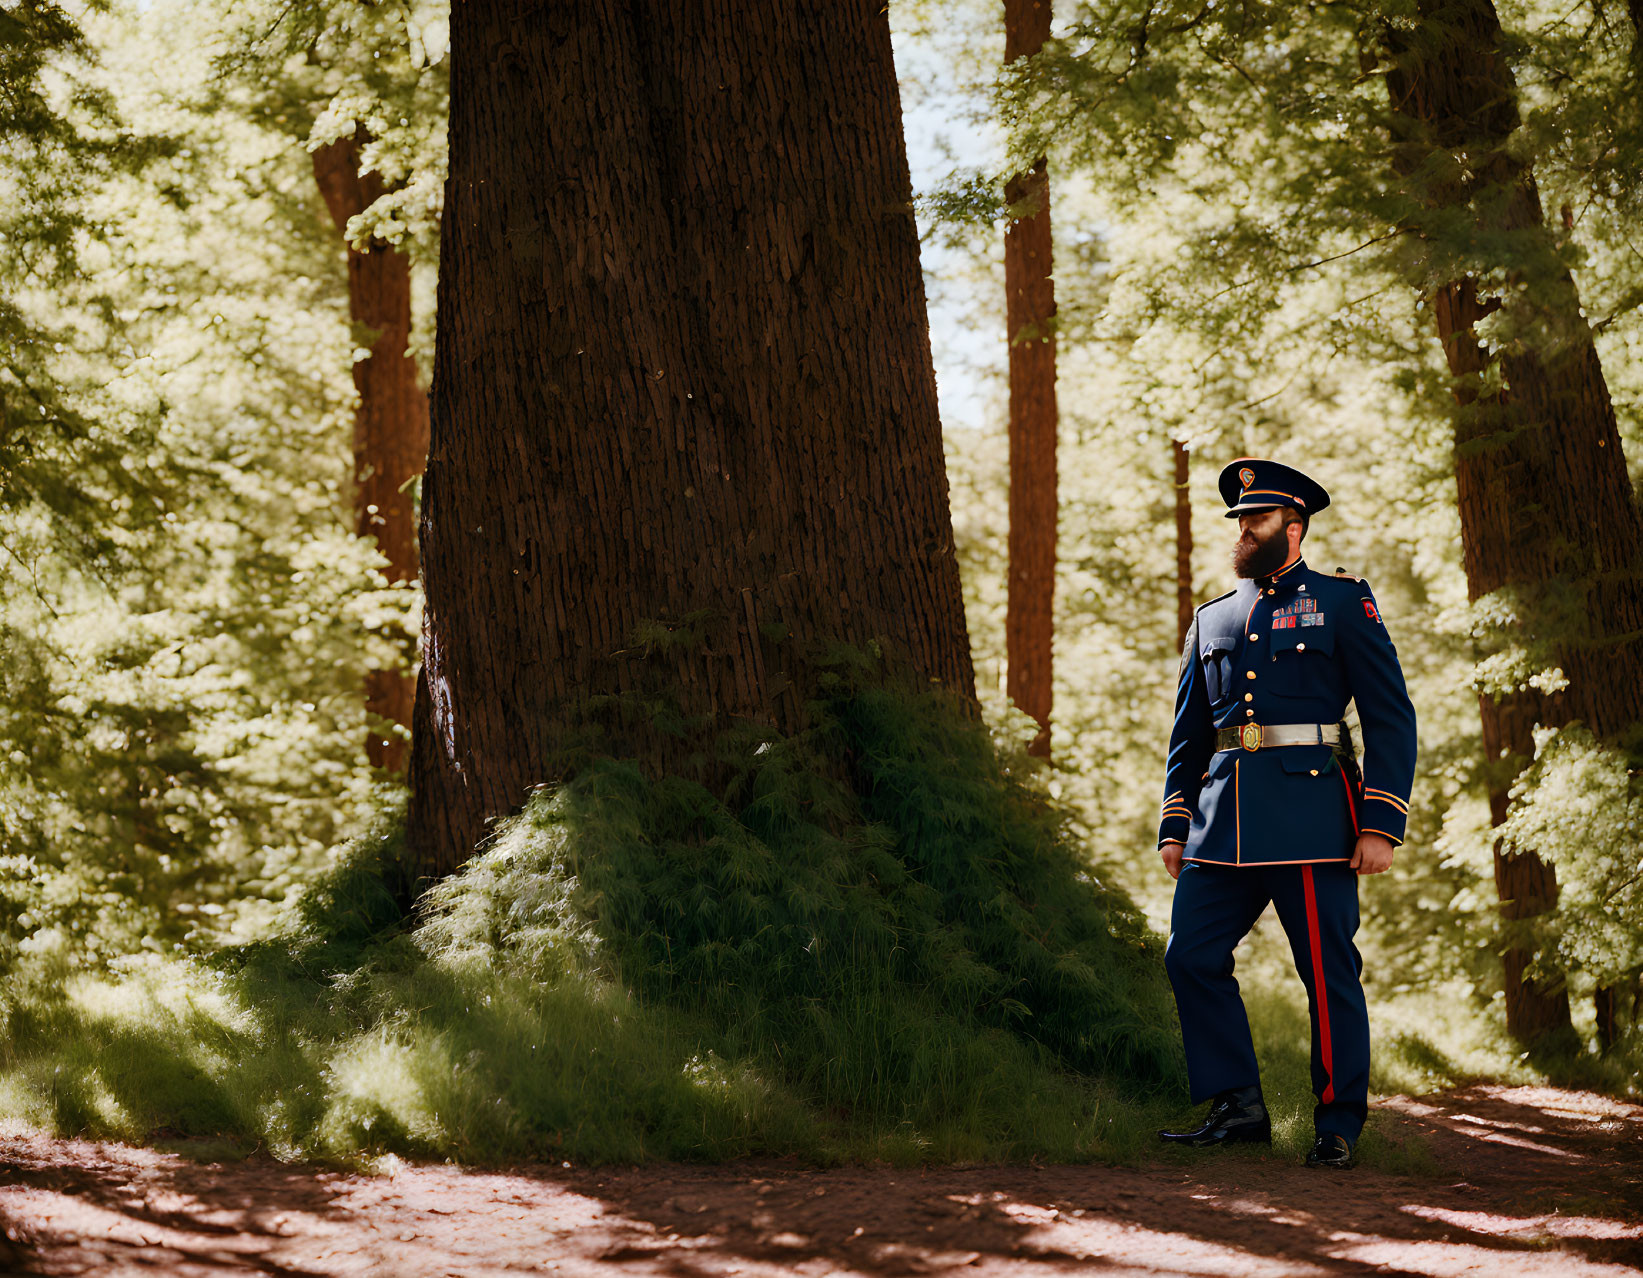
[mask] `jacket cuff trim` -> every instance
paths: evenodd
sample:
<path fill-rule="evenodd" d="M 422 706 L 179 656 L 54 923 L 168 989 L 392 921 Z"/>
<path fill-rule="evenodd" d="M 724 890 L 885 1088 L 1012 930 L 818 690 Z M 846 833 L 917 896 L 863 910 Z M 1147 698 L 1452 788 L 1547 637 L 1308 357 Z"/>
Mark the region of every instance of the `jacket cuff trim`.
<path fill-rule="evenodd" d="M 1407 816 L 1408 812 L 1408 806 L 1407 801 L 1392 793 L 1365 785 L 1364 790 L 1365 799 L 1385 802 L 1394 807 Z"/>

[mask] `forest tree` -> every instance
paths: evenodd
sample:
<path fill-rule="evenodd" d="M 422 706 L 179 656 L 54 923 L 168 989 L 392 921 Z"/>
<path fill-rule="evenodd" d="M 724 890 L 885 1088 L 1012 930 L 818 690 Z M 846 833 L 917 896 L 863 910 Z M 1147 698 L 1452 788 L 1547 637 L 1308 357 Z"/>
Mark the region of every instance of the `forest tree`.
<path fill-rule="evenodd" d="M 1100 315 L 1098 329 L 1126 354 L 1146 334 L 1155 363 L 1139 371 L 1129 415 L 1175 415 L 1199 452 L 1207 442 L 1227 460 L 1247 446 L 1339 451 L 1342 474 L 1366 466 L 1380 527 L 1400 537 L 1413 525 L 1408 500 L 1389 513 L 1387 481 L 1452 509 L 1466 605 L 1453 611 L 1483 729 L 1475 744 L 1461 745 L 1458 724 L 1444 724 L 1439 757 L 1461 749 L 1472 759 L 1466 784 L 1487 797 L 1478 842 L 1491 857 L 1500 915 L 1491 946 L 1512 1034 L 1537 1048 L 1568 1044 L 1570 960 L 1596 977 L 1597 1040 L 1607 1048 L 1619 1035 L 1617 989 L 1638 982 L 1638 963 L 1618 933 L 1589 950 L 1574 936 L 1605 930 L 1601 902 L 1630 892 L 1621 861 L 1596 849 L 1607 823 L 1586 811 L 1507 823 L 1539 785 L 1541 749 L 1558 733 L 1590 731 L 1611 753 L 1578 784 L 1590 786 L 1637 748 L 1643 715 L 1643 525 L 1624 451 L 1639 447 L 1608 388 L 1625 363 L 1604 368 L 1598 349 L 1625 352 L 1640 298 L 1630 237 L 1640 188 L 1636 26 L 1614 5 L 1511 4 L 1509 32 L 1490 0 L 1300 6 L 1158 4 L 1145 0 L 1087 3 L 1013 98 L 1024 127 L 1013 153 L 1048 151 L 1093 177 L 1111 219 L 1136 242 L 1126 298 Z M 1348 412 L 1332 436 L 1309 428 L 1340 402 L 1343 364 L 1407 395 L 1406 460 L 1392 467 L 1375 429 Z M 1558 872 L 1583 880 L 1577 911 L 1559 909 Z M 1432 838 L 1462 811 L 1446 797 L 1434 803 Z M 1410 849 L 1424 873 L 1441 872 L 1441 857 Z M 1554 836 L 1574 820 L 1593 823 L 1584 837 Z M 1386 298 L 1404 298 L 1409 320 L 1391 317 Z M 1582 305 L 1594 296 L 1604 308 L 1594 323 Z M 1539 191 L 1555 190 L 1548 219 Z"/>
<path fill-rule="evenodd" d="M 1042 155 L 1006 184 L 1005 196 L 1015 213 L 1004 234 L 1007 334 L 1009 342 L 1010 486 L 1009 573 L 1006 627 L 1008 691 L 1013 702 L 1039 724 L 1039 732 L 1029 746 L 1029 754 L 1049 758 L 1058 515 L 1055 303 L 1048 161 Z M 1051 31 L 1051 0 L 1005 0 L 1005 66 L 1040 52 Z"/>
<path fill-rule="evenodd" d="M 442 234 L 438 337 L 421 527 L 426 596 L 423 660 L 414 720 L 409 840 L 421 872 L 448 874 L 548 773 L 576 698 L 638 689 L 647 647 L 686 714 L 801 726 L 824 642 L 879 643 L 916 677 L 973 697 L 889 24 L 881 5 L 866 3 L 628 5 L 582 1 L 546 9 L 519 4 L 457 7 L 452 14 L 450 169 Z M 679 745 L 653 735 L 630 745 L 662 768 L 684 766 Z M 681 626 L 701 642 L 662 650 L 656 637 Z"/>
<path fill-rule="evenodd" d="M 1562 684 L 1487 688 L 1480 695 L 1485 758 L 1509 763 L 1489 781 L 1493 822 L 1504 823 L 1512 778 L 1535 754 L 1533 727 L 1579 720 L 1603 738 L 1632 737 L 1643 720 L 1643 527 L 1605 377 L 1577 291 L 1553 230 L 1546 224 L 1533 171 L 1509 145 L 1522 122 L 1513 74 L 1492 0 L 1422 0 L 1415 23 L 1385 22 L 1382 29 L 1393 118 L 1393 166 L 1423 210 L 1410 215 L 1406 229 L 1430 244 L 1468 228 L 1467 248 L 1450 259 L 1457 276 L 1429 288 L 1434 325 L 1454 380 L 1456 480 L 1469 596 L 1475 601 L 1508 591 L 1521 633 L 1564 673 Z M 1504 951 L 1507 1028 L 1530 1045 L 1569 1029 L 1568 997 L 1561 985 L 1529 978 L 1530 947 L 1514 940 Z M 1533 848 L 1496 845 L 1496 882 L 1507 919 L 1532 919 L 1557 903 L 1557 877 Z M 1612 1038 L 1612 994 L 1599 990 L 1599 1020 Z M 1422 283 L 1436 263 L 1421 256 Z"/>
<path fill-rule="evenodd" d="M 355 528 L 360 537 L 373 537 L 386 562 L 389 582 L 414 582 L 419 572 L 412 485 L 423 469 L 428 440 L 428 407 L 408 345 L 411 327 L 411 264 L 406 252 L 374 236 L 363 248 L 347 245 L 350 314 L 371 354 L 353 365 L 353 378 L 359 397 L 354 432 Z M 380 174 L 361 172 L 361 147 L 358 139 L 348 135 L 313 150 L 314 177 L 338 231 L 346 236 L 350 219 L 363 213 L 386 192 Z M 391 734 L 394 726 L 409 731 L 415 684 L 409 672 L 377 668 L 366 673 L 367 753 L 373 765 L 395 772 L 402 770 L 407 752 L 405 739 Z"/>

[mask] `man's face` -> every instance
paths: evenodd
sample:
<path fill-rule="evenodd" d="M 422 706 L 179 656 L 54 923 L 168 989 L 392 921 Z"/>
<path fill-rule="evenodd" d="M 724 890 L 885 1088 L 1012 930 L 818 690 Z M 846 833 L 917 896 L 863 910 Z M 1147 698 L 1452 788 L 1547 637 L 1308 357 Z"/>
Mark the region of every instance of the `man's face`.
<path fill-rule="evenodd" d="M 1236 575 L 1242 578 L 1256 578 L 1268 576 L 1282 567 L 1289 556 L 1285 512 L 1280 508 L 1240 515 L 1238 519 L 1240 535 L 1232 550 L 1232 561 Z"/>

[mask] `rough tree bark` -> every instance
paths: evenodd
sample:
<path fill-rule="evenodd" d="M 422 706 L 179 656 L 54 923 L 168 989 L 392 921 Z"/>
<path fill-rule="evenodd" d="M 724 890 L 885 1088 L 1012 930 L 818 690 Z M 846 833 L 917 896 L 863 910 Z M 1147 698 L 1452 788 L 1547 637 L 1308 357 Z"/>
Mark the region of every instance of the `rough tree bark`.
<path fill-rule="evenodd" d="M 354 454 L 356 533 L 373 537 L 387 561 L 385 574 L 390 582 L 414 581 L 418 571 L 416 524 L 409 481 L 422 472 L 428 448 L 429 426 L 427 397 L 418 385 L 416 364 L 407 347 L 410 329 L 410 264 L 407 255 L 384 241 L 372 240 L 364 250 L 347 247 L 351 320 L 375 333 L 369 358 L 352 365 L 359 402 L 355 417 Z M 360 175 L 359 144 L 353 136 L 324 145 L 312 154 L 316 181 L 337 229 L 345 233 L 348 221 L 384 193 L 379 174 Z M 410 731 L 415 683 L 410 673 L 376 668 L 366 673 L 366 713 Z M 371 764 L 397 773 L 405 766 L 407 751 L 405 737 L 367 729 L 366 751 Z"/>
<path fill-rule="evenodd" d="M 1189 479 L 1189 453 L 1182 441 L 1171 439 L 1171 446 L 1174 469 L 1174 480 L 1177 571 L 1176 591 L 1178 624 L 1177 649 L 1183 648 L 1194 617 L 1192 555 L 1193 549 Z"/>
<path fill-rule="evenodd" d="M 1013 177 L 1006 186 L 1006 200 L 1024 211 L 1005 229 L 1005 264 L 1009 358 L 1009 565 L 1006 621 L 1007 693 L 1018 707 L 1037 721 L 1039 730 L 1029 747 L 1030 755 L 1049 758 L 1052 701 L 1053 623 L 1058 518 L 1055 306 L 1047 161 L 1041 156 L 1031 168 Z M 1006 64 L 1038 53 L 1051 32 L 1052 0 L 1005 0 Z"/>
<path fill-rule="evenodd" d="M 452 7 L 450 165 L 443 222 L 431 445 L 421 521 L 426 607 L 411 764 L 410 854 L 423 874 L 446 874 L 470 855 L 490 819 L 515 809 L 544 780 L 576 698 L 638 688 L 659 669 L 687 713 L 799 727 L 818 672 L 808 646 L 830 636 L 861 644 L 876 636 L 905 669 L 973 701 L 974 687 L 949 510 L 924 296 L 888 20 L 879 0 L 803 0 L 776 6 L 737 0 L 569 0 L 553 5 L 503 1 Z M 703 647 L 656 646 L 647 660 L 630 645 L 638 622 L 691 619 L 706 632 Z M 681 746 L 657 734 L 634 738 L 646 763 L 682 770 Z"/>
<path fill-rule="evenodd" d="M 1465 570 L 1473 601 L 1503 588 L 1515 592 L 1523 638 L 1554 650 L 1569 685 L 1551 696 L 1530 690 L 1480 702 L 1486 758 L 1522 765 L 1533 755 L 1532 726 L 1581 720 L 1602 737 L 1618 737 L 1643 717 L 1643 529 L 1603 373 L 1572 277 L 1555 259 L 1554 230 L 1546 225 L 1533 173 L 1505 144 L 1520 122 L 1514 75 L 1505 59 L 1499 22 L 1490 0 L 1420 0 L 1418 31 L 1388 25 L 1383 38 L 1393 63 L 1386 76 L 1395 122 L 1394 165 L 1432 213 L 1434 227 L 1464 209 L 1484 236 L 1517 240 L 1514 262 L 1537 261 L 1532 287 L 1481 296 L 1474 277 L 1455 278 L 1427 290 L 1457 399 L 1455 454 Z M 1570 1030 L 1568 999 L 1563 983 L 1537 984 L 1526 977 L 1527 950 L 1513 945 L 1504 955 L 1508 1029 L 1525 1044 L 1543 1043 Z M 1497 844 L 1495 881 L 1508 920 L 1527 919 L 1551 909 L 1557 898 L 1556 873 L 1530 849 L 1511 855 Z M 1501 308 L 1516 336 L 1497 349 L 1479 338 L 1477 323 Z M 1507 814 L 1509 769 L 1497 773 L 1489 793 L 1495 824 Z M 1459 179 L 1454 167 L 1429 165 L 1434 147 L 1461 159 Z"/>

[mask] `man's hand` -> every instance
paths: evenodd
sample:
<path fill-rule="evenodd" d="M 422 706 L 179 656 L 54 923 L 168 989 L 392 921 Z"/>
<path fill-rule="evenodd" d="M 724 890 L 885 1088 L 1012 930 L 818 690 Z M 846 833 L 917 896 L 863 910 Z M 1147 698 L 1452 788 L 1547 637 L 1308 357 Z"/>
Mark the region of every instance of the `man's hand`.
<path fill-rule="evenodd" d="M 1178 879 L 1182 867 L 1184 851 L 1184 844 L 1177 842 L 1166 842 L 1161 846 L 1160 851 L 1165 867 L 1173 879 Z"/>
<path fill-rule="evenodd" d="M 1381 873 L 1390 868 L 1394 854 L 1394 846 L 1388 838 L 1377 833 L 1365 832 L 1358 836 L 1350 865 L 1360 876 Z"/>

